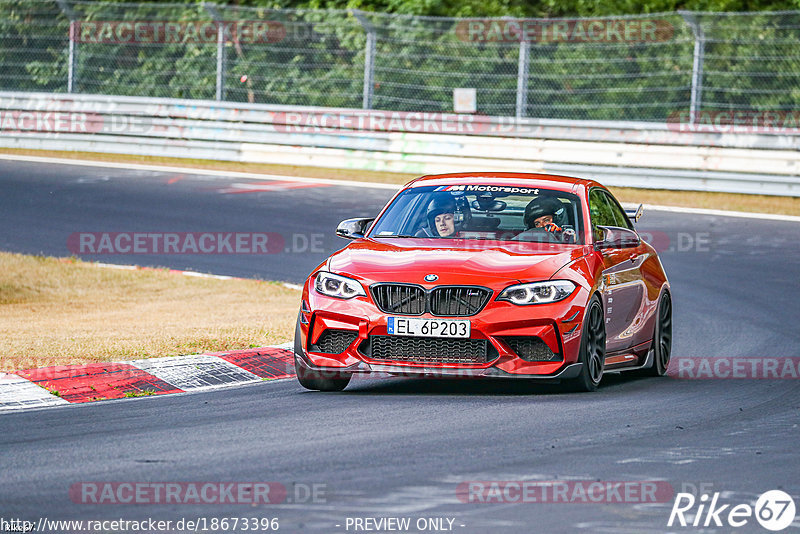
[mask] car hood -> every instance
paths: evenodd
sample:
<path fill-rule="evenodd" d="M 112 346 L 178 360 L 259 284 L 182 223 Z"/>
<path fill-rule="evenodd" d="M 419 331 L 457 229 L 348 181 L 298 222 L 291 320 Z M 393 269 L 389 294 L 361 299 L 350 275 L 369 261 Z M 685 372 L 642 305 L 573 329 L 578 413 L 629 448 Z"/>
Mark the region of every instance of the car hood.
<path fill-rule="evenodd" d="M 328 268 L 333 272 L 354 276 L 372 282 L 386 281 L 412 283 L 423 285 L 464 284 L 488 285 L 518 281 L 523 282 L 548 279 L 562 267 L 586 254 L 586 247 L 579 245 L 565 245 L 541 243 L 509 242 L 483 242 L 475 240 L 449 240 L 444 245 L 440 239 L 412 238 L 359 239 L 329 258 Z M 426 284 L 424 277 L 429 274 L 438 275 L 436 282 Z"/>

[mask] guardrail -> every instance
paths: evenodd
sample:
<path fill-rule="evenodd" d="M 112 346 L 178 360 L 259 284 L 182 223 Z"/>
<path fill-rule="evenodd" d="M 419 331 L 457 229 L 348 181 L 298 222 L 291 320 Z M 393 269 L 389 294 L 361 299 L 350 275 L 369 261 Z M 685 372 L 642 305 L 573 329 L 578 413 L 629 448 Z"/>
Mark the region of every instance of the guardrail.
<path fill-rule="evenodd" d="M 7 148 L 81 151 L 390 171 L 417 174 L 466 171 L 501 171 L 544 172 L 593 177 L 608 185 L 617 186 L 800 196 L 800 135 L 779 135 L 767 132 L 713 132 L 681 124 L 523 119 L 453 114 L 392 112 L 114 96 L 0 92 L 0 146 Z"/>

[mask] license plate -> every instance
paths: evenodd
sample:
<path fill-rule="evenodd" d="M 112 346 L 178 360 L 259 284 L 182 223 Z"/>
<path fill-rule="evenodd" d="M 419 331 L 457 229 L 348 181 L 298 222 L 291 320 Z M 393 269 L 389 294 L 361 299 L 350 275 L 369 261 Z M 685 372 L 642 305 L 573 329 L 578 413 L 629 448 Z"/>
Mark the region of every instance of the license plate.
<path fill-rule="evenodd" d="M 469 338 L 471 331 L 471 324 L 469 320 L 426 319 L 399 317 L 387 317 L 387 327 L 389 335 L 396 335 L 420 337 L 438 337 L 461 338 Z"/>

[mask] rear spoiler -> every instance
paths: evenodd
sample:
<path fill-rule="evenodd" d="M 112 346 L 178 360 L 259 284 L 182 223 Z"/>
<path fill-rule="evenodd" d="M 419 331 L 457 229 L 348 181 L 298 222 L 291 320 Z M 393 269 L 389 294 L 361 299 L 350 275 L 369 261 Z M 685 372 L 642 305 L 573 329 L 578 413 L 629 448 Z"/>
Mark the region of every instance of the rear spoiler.
<path fill-rule="evenodd" d="M 643 215 L 643 205 L 639 204 L 637 208 L 633 209 L 625 209 L 625 213 L 632 222 L 638 222 L 639 218 Z"/>

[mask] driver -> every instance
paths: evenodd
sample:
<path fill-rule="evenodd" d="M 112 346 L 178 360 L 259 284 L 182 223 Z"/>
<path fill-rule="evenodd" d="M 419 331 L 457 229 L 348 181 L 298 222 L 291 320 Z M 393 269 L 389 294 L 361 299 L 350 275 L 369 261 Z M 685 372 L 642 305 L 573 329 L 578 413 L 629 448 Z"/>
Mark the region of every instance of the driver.
<path fill-rule="evenodd" d="M 524 215 L 524 223 L 528 229 L 535 228 L 542 228 L 551 233 L 559 233 L 563 232 L 563 228 L 556 223 L 564 224 L 565 209 L 563 203 L 555 199 L 546 197 L 544 198 L 539 197 L 531 201 L 526 207 Z"/>
<path fill-rule="evenodd" d="M 426 217 L 428 224 L 428 228 L 422 228 L 417 234 L 418 236 L 437 237 L 450 237 L 455 235 L 460 225 L 456 220 L 456 203 L 452 196 L 448 194 L 434 198 L 427 207 Z"/>

